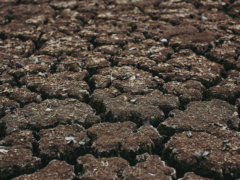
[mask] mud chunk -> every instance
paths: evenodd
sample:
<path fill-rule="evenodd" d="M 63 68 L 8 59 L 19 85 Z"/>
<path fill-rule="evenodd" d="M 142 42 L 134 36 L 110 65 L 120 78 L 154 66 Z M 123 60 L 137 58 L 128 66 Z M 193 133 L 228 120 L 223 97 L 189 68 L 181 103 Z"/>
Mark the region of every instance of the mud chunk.
<path fill-rule="evenodd" d="M 83 39 L 78 36 L 63 36 L 59 38 L 53 38 L 47 41 L 38 52 L 38 54 L 43 54 L 57 57 L 61 55 L 62 54 L 71 55 L 75 54 L 76 55 L 80 53 L 85 50 L 88 50 L 89 46 L 90 48 L 90 43 Z"/>
<path fill-rule="evenodd" d="M 105 112 L 106 109 L 105 108 L 103 104 L 103 100 L 109 98 L 113 98 L 121 94 L 121 92 L 115 88 L 111 86 L 112 87 L 102 89 L 98 89 L 94 90 L 94 91 L 90 97 L 90 102 L 91 106 L 95 108 L 99 113 Z"/>
<path fill-rule="evenodd" d="M 191 102 L 187 105 L 187 109 L 184 111 L 174 110 L 169 113 L 170 117 L 165 121 L 158 126 L 158 130 L 162 133 L 171 134 L 175 132 L 191 130 L 198 131 L 204 131 L 215 134 L 220 132 L 215 132 L 215 128 L 212 127 L 221 128 L 227 128 L 237 130 L 239 129 L 239 123 L 240 121 L 238 117 L 237 108 L 222 100 L 214 99 L 210 101 L 201 101 L 203 102 L 197 101 Z"/>
<path fill-rule="evenodd" d="M 121 155 L 128 158 L 133 161 L 134 156 L 140 153 L 147 152 L 151 153 L 159 150 L 162 145 L 163 137 L 159 135 L 155 128 L 151 126 L 147 125 L 142 126 L 138 130 L 136 124 L 128 121 L 127 122 L 117 123 L 102 123 L 94 125 L 87 130 L 88 135 L 94 140 L 91 146 L 92 150 L 98 155 L 106 155 L 110 156 L 117 155 Z"/>
<path fill-rule="evenodd" d="M 20 58 L 18 57 L 12 58 L 9 64 L 11 67 L 12 68 L 8 70 L 7 73 L 13 76 L 18 79 L 28 74 L 33 74 L 49 72 L 50 71 L 52 67 L 51 66 L 54 61 L 54 58 L 49 56 L 44 55 L 36 56 L 33 55 L 28 58 Z M 20 65 L 17 65 L 18 64 Z"/>
<path fill-rule="evenodd" d="M 55 160 L 51 160 L 48 165 L 42 169 L 39 170 L 33 173 L 28 175 L 23 175 L 15 178 L 12 180 L 28 180 L 37 179 L 42 180 L 49 179 L 68 180 L 70 180 L 74 178 L 75 177 L 74 168 L 73 166 L 68 164 L 64 161 Z"/>
<path fill-rule="evenodd" d="M 228 69 L 230 69 L 235 68 L 240 69 L 240 62 L 239 55 L 239 51 L 237 47 L 239 47 L 239 43 L 238 43 L 231 41 L 227 40 L 229 41 L 225 41 L 219 46 L 215 47 L 208 53 L 207 53 L 209 57 L 210 57 L 216 61 L 217 62 L 221 63 Z"/>
<path fill-rule="evenodd" d="M 40 155 L 44 160 L 47 159 L 55 159 L 53 158 L 64 159 L 70 161 L 75 159 L 77 157 L 82 153 L 86 151 L 86 147 L 89 143 L 89 139 L 90 140 L 84 131 L 84 128 L 79 125 L 75 124 L 73 125 L 60 125 L 54 128 L 50 129 L 46 129 L 42 130 L 39 132 L 40 136 L 39 145 Z"/>
<path fill-rule="evenodd" d="M 126 160 L 119 157 L 103 158 L 96 158 L 92 155 L 90 154 L 89 154 L 82 156 L 78 157 L 77 162 L 77 167 L 82 170 L 80 173 L 79 178 L 82 179 L 86 179 L 90 178 L 102 180 L 119 179 L 122 177 L 122 173 L 125 168 L 129 166 L 129 164 Z"/>
<path fill-rule="evenodd" d="M 8 179 L 20 174 L 21 173 L 29 173 L 38 168 L 41 164 L 41 159 L 32 155 L 32 151 L 31 150 L 19 147 L 11 146 L 13 147 L 1 146 L 0 147 L 0 157 L 1 161 L 0 166 L 0 178 L 3 179 Z"/>
<path fill-rule="evenodd" d="M 191 51 L 189 50 L 183 50 L 173 55 L 172 58 L 165 63 L 160 63 L 156 66 L 152 67 L 154 71 L 156 71 L 164 80 L 179 81 L 185 81 L 190 79 L 192 80 L 196 80 L 200 81 L 203 85 L 208 86 L 215 83 L 219 81 L 221 77 L 221 73 L 223 72 L 223 66 L 220 65 L 214 62 L 209 61 L 205 57 L 197 55 Z"/>
<path fill-rule="evenodd" d="M 45 24 L 48 20 L 46 17 L 46 15 L 37 15 L 33 17 L 26 20 L 25 23 L 31 25 L 36 25 L 37 26 L 44 25 L 44 22 Z"/>
<path fill-rule="evenodd" d="M 31 102 L 40 102 L 41 100 L 41 96 L 36 93 L 32 92 L 29 90 L 25 88 L 12 87 L 8 84 L 2 84 L 4 85 L 0 85 L 0 94 L 3 95 L 4 95 L 22 104 L 30 103 Z"/>
<path fill-rule="evenodd" d="M 104 46 L 100 46 L 95 49 L 97 52 L 100 52 L 104 54 L 115 55 L 117 55 L 121 53 L 121 48 L 117 45 L 102 45 Z"/>
<path fill-rule="evenodd" d="M 60 97 L 64 98 L 71 97 L 76 97 L 81 101 L 88 97 L 89 92 L 89 88 L 88 84 L 84 81 L 83 80 L 88 74 L 86 70 L 84 70 L 84 71 L 76 73 L 70 72 L 63 72 L 49 75 L 48 78 L 44 77 L 40 75 L 28 75 L 20 79 L 22 85 L 26 85 L 29 89 L 33 89 L 39 92 L 43 93 L 44 96 L 51 97 Z"/>
<path fill-rule="evenodd" d="M 41 34 L 41 33 L 36 27 L 36 26 L 28 24 L 23 25 L 23 21 L 21 20 L 11 20 L 11 23 L 6 24 L 5 26 L 1 26 L 0 28 L 2 33 L 3 33 L 8 37 L 21 37 L 21 39 L 26 40 L 30 39 L 33 40 L 37 41 Z M 20 48 L 20 50 L 15 49 L 17 50 L 14 51 L 19 52 L 23 52 Z M 25 46 L 24 44 L 24 47 L 29 47 L 30 49 L 28 50 L 31 50 L 32 47 L 30 46 Z M 22 17 L 22 14 L 18 16 L 21 17 Z M 28 45 L 33 43 L 32 42 L 28 44 Z"/>
<path fill-rule="evenodd" d="M 106 110 L 105 113 L 106 119 L 116 122 L 117 121 L 122 121 L 120 122 L 127 121 L 132 121 L 140 125 L 145 121 L 149 121 L 152 125 L 156 126 L 156 125 L 164 120 L 164 115 L 163 111 L 156 106 L 145 104 L 146 105 L 135 104 L 134 99 L 134 98 L 129 99 L 130 102 L 126 101 L 124 101 L 124 97 L 119 96 L 116 98 L 110 98 L 103 101 Z"/>
<path fill-rule="evenodd" d="M 239 17 L 240 16 L 240 12 L 239 9 L 240 5 L 239 1 L 234 1 L 234 3 L 230 5 L 228 9 L 229 9 L 229 14 L 234 17 Z"/>
<path fill-rule="evenodd" d="M 205 88 L 200 82 L 192 80 L 189 80 L 185 82 L 172 81 L 165 83 L 164 83 L 163 87 L 164 91 L 171 94 L 178 95 L 182 102 L 184 103 L 188 103 L 191 101 L 202 100 L 203 94 L 203 90 L 204 92 Z"/>
<path fill-rule="evenodd" d="M 139 56 L 140 57 L 143 57 L 148 58 L 157 62 L 164 62 L 173 54 L 173 50 L 171 48 L 163 46 L 162 42 L 158 42 L 151 39 L 147 39 L 137 43 L 130 42 L 125 46 L 125 50 L 121 53 L 122 58 L 119 59 L 119 65 L 121 62 L 120 60 L 124 60 L 125 58 L 123 57 L 134 56 L 131 58 L 135 59 L 135 64 L 137 64 L 136 58 L 137 60 Z M 132 61 L 129 59 L 130 62 L 134 62 L 132 59 Z"/>
<path fill-rule="evenodd" d="M 96 52 L 96 53 L 89 54 L 86 58 L 86 63 L 85 67 L 88 68 L 96 68 L 94 69 L 98 68 L 109 67 L 110 65 L 110 61 L 108 61 L 108 57 L 106 55 L 102 55 L 102 53 L 100 53 Z"/>
<path fill-rule="evenodd" d="M 50 4 L 50 6 L 54 9 L 59 10 L 68 8 L 73 9 L 77 7 L 78 5 L 77 1 L 70 1 L 66 2 L 62 1 L 64 2 L 52 1 Z"/>
<path fill-rule="evenodd" d="M 189 14 L 193 14 L 197 13 L 197 11 L 191 3 L 182 1 L 171 2 L 167 1 L 162 1 L 164 2 L 159 3 L 158 8 L 149 6 L 144 7 L 144 11 L 152 17 L 156 19 L 158 19 L 171 22 L 172 24 L 177 25 L 175 24 L 180 24 L 183 20 L 188 18 L 189 16 Z M 177 10 L 181 9 L 180 10 L 180 11 Z M 154 12 L 153 10 L 154 9 Z"/>
<path fill-rule="evenodd" d="M 137 163 L 136 166 L 131 167 L 129 166 L 124 169 L 123 174 L 124 179 L 137 179 L 141 180 L 150 179 L 169 179 L 176 178 L 176 170 L 166 165 L 164 161 L 162 161 L 160 157 L 156 155 L 151 155 L 145 160 L 147 161 Z"/>
<path fill-rule="evenodd" d="M 181 49 L 188 48 L 196 50 L 199 53 L 204 53 L 210 50 L 209 46 L 210 48 L 211 43 L 215 41 L 215 36 L 209 32 L 204 31 L 206 32 L 204 32 L 188 34 L 184 34 L 176 36 L 175 36 L 172 38 L 171 39 L 169 45 L 176 49 Z"/>
<path fill-rule="evenodd" d="M 56 72 L 70 71 L 77 72 L 81 72 L 85 65 L 85 61 L 86 60 L 77 58 L 70 56 L 62 56 L 61 59 L 62 60 L 58 63 L 56 63 Z"/>
<path fill-rule="evenodd" d="M 199 176 L 192 172 L 189 172 L 185 173 L 183 178 L 177 179 L 180 180 L 211 180 L 208 178 L 206 178 Z"/>
<path fill-rule="evenodd" d="M 7 71 L 6 71 L 2 73 L 0 73 L 0 82 L 1 84 L 8 83 L 12 85 L 16 85 L 17 84 L 13 76 L 9 75 Z"/>
<path fill-rule="evenodd" d="M 35 48 L 35 47 L 34 43 L 30 40 L 24 42 L 16 38 L 12 39 L 10 39 L 4 40 L 3 45 L 3 46 L 0 47 L 0 51 L 11 54 L 12 55 L 17 55 L 25 57 L 26 56 L 30 55 L 34 52 Z"/>
<path fill-rule="evenodd" d="M 154 80 L 154 78 L 151 73 L 141 70 L 138 69 L 134 67 L 128 66 L 121 66 L 123 67 L 105 68 L 98 70 L 99 74 L 94 77 L 99 76 L 101 76 L 97 78 L 100 79 L 102 75 L 106 77 L 102 77 L 106 79 L 105 81 L 109 80 L 112 82 L 112 86 L 113 86 L 123 92 L 129 93 L 132 94 L 143 94 L 151 92 L 154 89 L 158 87 L 158 83 Z M 97 84 L 96 80 L 93 77 L 93 83 Z M 103 81 L 101 81 L 102 83 L 103 85 Z M 109 83 L 105 83 L 106 85 Z"/>
<path fill-rule="evenodd" d="M 159 90 L 155 90 L 150 93 L 145 95 L 146 96 L 137 95 L 132 97 L 136 99 L 136 104 L 143 106 L 149 104 L 147 105 L 151 105 L 156 106 L 165 111 L 169 111 L 173 109 L 177 109 L 180 105 L 179 98 L 173 95 L 168 94 L 164 94 L 160 91 Z"/>
<path fill-rule="evenodd" d="M 169 159 L 170 164 L 174 163 L 177 169 L 182 169 L 195 172 L 200 175 L 205 176 L 216 179 L 223 179 L 227 178 L 232 179 L 239 177 L 239 171 L 240 157 L 238 152 L 239 150 L 239 143 L 240 142 L 236 141 L 239 137 L 232 136 L 231 140 L 232 144 L 231 148 L 227 150 L 223 151 L 222 148 L 223 139 L 217 137 L 204 132 L 194 132 L 192 138 L 188 138 L 186 135 L 186 131 L 182 133 L 178 133 L 174 135 L 166 145 L 163 154 L 164 157 Z M 209 152 L 208 156 L 198 158 L 194 153 L 196 150 L 199 151 L 200 155 L 203 156 L 205 152 Z"/>
<path fill-rule="evenodd" d="M 58 100 L 54 99 L 49 99 L 44 101 L 39 104 L 33 103 L 27 105 L 20 109 L 17 109 L 14 113 L 10 114 L 10 113 L 1 119 L 0 122 L 6 126 L 6 134 L 9 134 L 14 131 L 28 129 L 39 129 L 52 127 L 60 123 L 63 124 L 67 124 L 67 123 L 71 124 L 75 122 L 79 123 L 87 127 L 97 122 L 100 122 L 100 118 L 94 114 L 93 110 L 89 105 L 82 103 L 75 99 Z"/>
<path fill-rule="evenodd" d="M 162 109 L 167 110 L 178 107 L 179 103 L 178 99 L 176 97 L 161 94 L 161 92 L 156 90 L 152 93 L 145 96 L 137 95 L 133 95 L 123 94 L 117 97 L 113 94 L 101 94 L 101 92 L 106 92 L 107 88 L 103 90 L 95 90 L 91 98 L 91 104 L 96 108 L 98 112 L 103 113 L 107 121 L 115 121 L 113 122 L 120 121 L 120 122 L 127 121 L 132 121 L 140 125 L 144 122 L 147 121 L 153 125 L 156 126 L 162 121 L 164 120 L 164 113 Z M 154 100 L 154 95 L 159 96 Z"/>
<path fill-rule="evenodd" d="M 105 34 L 100 34 L 99 37 L 97 37 L 94 41 L 95 44 L 100 45 L 118 45 L 122 46 L 127 43 L 128 37 L 126 35 L 122 34 L 113 34 L 109 36 Z"/>
<path fill-rule="evenodd" d="M 0 145 L 3 146 L 13 146 L 17 147 L 17 146 L 32 150 L 33 150 L 33 145 L 36 145 L 37 142 L 33 135 L 32 131 L 26 130 L 22 130 L 24 131 L 14 132 L 7 136 L 0 141 Z"/>
<path fill-rule="evenodd" d="M 90 81 L 95 88 L 104 88 L 109 87 L 109 86 L 114 79 L 113 76 L 109 75 L 105 76 L 97 74 L 94 74 L 90 79 Z"/>
<path fill-rule="evenodd" d="M 164 94 L 158 90 L 154 90 L 154 91 L 145 95 L 132 95 L 124 94 L 120 95 L 119 91 L 114 88 L 108 88 L 101 90 L 95 90 L 91 97 L 91 104 L 96 108 L 98 112 L 105 114 L 107 120 L 114 121 L 133 121 L 139 125 L 145 121 L 149 121 L 152 125 L 156 125 L 164 119 L 163 111 L 166 112 L 170 111 L 170 110 L 178 108 L 180 105 L 178 98 L 174 95 Z"/>
<path fill-rule="evenodd" d="M 227 101 L 234 102 L 237 97 L 239 96 L 240 92 L 240 73 L 239 71 L 231 70 L 228 74 L 227 78 L 223 80 L 217 85 L 213 87 L 210 88 L 209 91 L 210 94 L 209 95 L 215 98 L 219 98 L 223 99 Z"/>
<path fill-rule="evenodd" d="M 6 112 L 10 112 L 10 113 L 14 111 L 15 108 L 19 107 L 19 104 L 15 101 L 9 99 L 3 96 L 0 96 L 0 116 L 6 115 L 5 114 Z"/>
<path fill-rule="evenodd" d="M 114 58 L 113 62 L 117 64 L 118 66 L 129 65 L 139 67 L 146 69 L 149 69 L 150 70 L 152 66 L 153 66 L 157 63 L 155 61 L 148 59 L 150 58 L 144 57 L 135 57 L 135 56 L 131 54 L 132 55 L 127 56 L 119 57 Z"/>
<path fill-rule="evenodd" d="M 17 21 L 17 22 L 21 22 L 23 26 L 24 21 L 30 17 L 33 17 L 31 18 L 41 15 L 45 14 L 43 15 L 47 16 L 52 16 L 54 12 L 49 5 L 46 3 L 48 1 L 44 0 L 45 2 L 41 1 L 41 3 L 39 2 L 36 4 L 35 0 L 32 0 L 32 3 L 34 4 L 29 3 L 25 4 L 26 2 L 31 0 L 23 0 L 22 2 L 17 5 L 14 6 L 14 8 L 10 6 L 7 8 L 11 8 L 8 12 L 11 18 L 12 19 Z M 20 29 L 15 29 L 15 31 L 18 31 Z M 44 13 L 42 13 L 42 10 L 44 10 Z M 17 4 L 17 1 L 14 2 Z M 13 23 L 14 25 L 15 23 L 15 22 Z"/>

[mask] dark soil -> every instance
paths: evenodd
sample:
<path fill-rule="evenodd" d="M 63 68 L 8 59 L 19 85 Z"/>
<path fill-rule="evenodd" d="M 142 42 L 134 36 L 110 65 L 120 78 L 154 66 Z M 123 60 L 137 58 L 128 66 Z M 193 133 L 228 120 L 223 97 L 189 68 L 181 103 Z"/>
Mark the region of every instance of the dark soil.
<path fill-rule="evenodd" d="M 210 179 L 235 180 L 240 178 L 240 12 L 240 0 L 147 0 L 102 0 L 98 1 L 90 0 L 0 0 L 0 180 L 13 179 L 43 179 L 91 179 L 106 180 L 114 179 L 137 180 L 158 179 L 205 180 Z"/>

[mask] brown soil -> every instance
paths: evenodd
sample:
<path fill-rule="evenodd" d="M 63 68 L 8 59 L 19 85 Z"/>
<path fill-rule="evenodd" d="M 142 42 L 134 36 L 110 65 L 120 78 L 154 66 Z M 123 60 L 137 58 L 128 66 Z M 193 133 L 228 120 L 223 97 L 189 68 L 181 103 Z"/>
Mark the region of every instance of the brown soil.
<path fill-rule="evenodd" d="M 119 179 L 132 180 L 161 179 L 203 180 L 212 179 L 234 180 L 240 178 L 240 8 L 240 0 L 147 0 L 102 0 L 98 1 L 92 0 L 0 0 L 0 180 L 13 179 L 43 179 L 97 179 L 102 180 Z"/>

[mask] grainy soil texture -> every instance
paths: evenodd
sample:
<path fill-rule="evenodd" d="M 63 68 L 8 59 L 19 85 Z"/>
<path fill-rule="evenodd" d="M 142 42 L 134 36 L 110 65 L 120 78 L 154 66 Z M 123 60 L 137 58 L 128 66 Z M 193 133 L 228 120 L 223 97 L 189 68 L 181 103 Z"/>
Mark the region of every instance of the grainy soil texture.
<path fill-rule="evenodd" d="M 240 0 L 34 0 L 0 0 L 0 179 L 29 180 L 175 180 L 239 180 L 240 176 L 240 10 Z"/>

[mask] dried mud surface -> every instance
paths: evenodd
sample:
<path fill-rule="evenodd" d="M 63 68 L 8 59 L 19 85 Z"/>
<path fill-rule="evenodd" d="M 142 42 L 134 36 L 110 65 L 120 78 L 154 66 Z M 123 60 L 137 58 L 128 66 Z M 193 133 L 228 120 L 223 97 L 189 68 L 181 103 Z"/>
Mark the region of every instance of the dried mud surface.
<path fill-rule="evenodd" d="M 236 180 L 240 178 L 240 8 L 240 0 L 170 0 L 71 0 L 67 1 L 55 0 L 0 0 L 0 180 L 13 179 L 20 180 L 45 179 L 93 179 L 106 180 L 114 179 L 137 180 L 156 179 L 162 180 L 171 179 L 191 180 L 224 179 Z"/>

